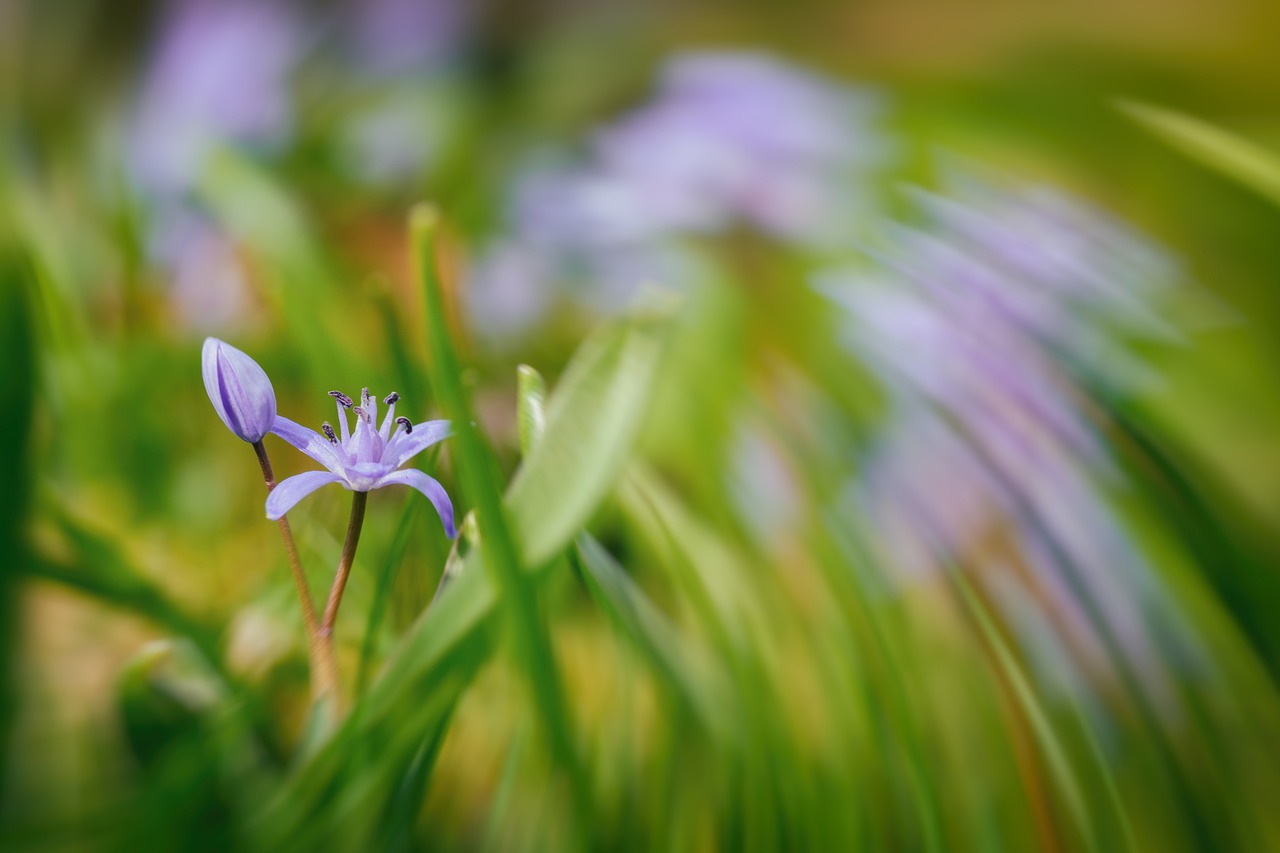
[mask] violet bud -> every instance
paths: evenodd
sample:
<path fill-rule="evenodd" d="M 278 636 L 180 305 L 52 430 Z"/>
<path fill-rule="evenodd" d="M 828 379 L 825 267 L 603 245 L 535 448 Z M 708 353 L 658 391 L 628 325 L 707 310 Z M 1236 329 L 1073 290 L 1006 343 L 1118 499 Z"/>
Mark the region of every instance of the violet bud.
<path fill-rule="evenodd" d="M 231 431 L 240 438 L 251 443 L 259 442 L 274 426 L 277 416 L 276 401 L 271 383 L 263 369 L 248 355 L 223 341 L 210 337 L 204 341 L 202 353 L 202 369 L 205 388 L 218 415 Z"/>

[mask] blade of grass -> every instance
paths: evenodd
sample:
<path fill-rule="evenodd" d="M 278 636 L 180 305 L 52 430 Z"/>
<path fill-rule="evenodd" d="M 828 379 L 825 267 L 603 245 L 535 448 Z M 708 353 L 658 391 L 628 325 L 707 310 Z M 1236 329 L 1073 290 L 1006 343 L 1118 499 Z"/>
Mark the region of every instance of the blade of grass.
<path fill-rule="evenodd" d="M 1280 205 L 1280 155 L 1207 122 L 1172 110 L 1132 101 L 1121 101 L 1118 106 L 1125 114 L 1193 159 Z"/>
<path fill-rule="evenodd" d="M 1015 655 L 996 626 L 980 596 L 959 571 L 952 571 L 950 577 L 959 597 L 967 609 L 1000 674 L 1033 734 L 1053 779 L 1062 795 L 1077 830 L 1089 850 L 1101 849 L 1093 832 L 1093 822 L 1072 764 L 1029 680 L 1023 672 Z M 1046 848 L 1058 849 L 1051 822 L 1044 829 L 1047 836 L 1042 839 Z M 1028 784 L 1028 796 L 1032 796 L 1037 787 L 1034 783 Z"/>
<path fill-rule="evenodd" d="M 106 536 L 90 529 L 72 517 L 60 505 L 46 505 L 44 512 L 68 547 L 70 553 L 65 558 L 57 558 L 38 551 L 32 554 L 27 566 L 29 575 L 69 586 L 108 605 L 127 610 L 175 633 L 189 637 L 209 660 L 219 662 L 218 631 L 212 624 L 187 612 L 171 600 L 161 588 L 131 565 L 114 542 Z"/>
<path fill-rule="evenodd" d="M 443 411 L 453 423 L 460 458 L 459 473 L 469 497 L 475 502 L 477 521 L 486 547 L 480 552 L 499 594 L 499 606 L 511 628 L 514 648 L 527 674 L 535 703 L 557 761 L 567 777 L 581 828 L 585 830 L 591 809 L 590 783 L 573 739 L 572 726 L 548 632 L 541 619 L 534 590 L 522 567 L 521 555 L 508 523 L 499 487 L 496 461 L 474 422 L 446 321 L 444 291 L 438 272 L 439 215 L 422 206 L 414 211 L 411 222 L 412 242 L 419 281 L 423 290 L 433 389 L 439 394 Z"/>
<path fill-rule="evenodd" d="M 704 667 L 695 672 L 691 666 L 689 643 L 630 578 L 626 572 L 595 538 L 585 533 L 577 537 L 575 550 L 582 577 L 592 597 L 616 629 L 629 638 L 645 659 L 664 679 L 678 700 L 686 704 L 708 731 L 724 736 L 719 709 L 725 705 L 725 688 L 722 675 L 716 670 Z"/>
<path fill-rule="evenodd" d="M 28 564 L 26 528 L 31 496 L 32 472 L 30 445 L 36 378 L 36 350 L 28 291 L 29 272 L 16 256 L 5 251 L 0 258 L 0 360 L 6 366 L 0 373 L 0 396 L 16 415 L 7 425 L 5 441 L 0 444 L 0 464 L 7 473 L 5 489 L 0 490 L 0 552 L 6 556 L 0 563 L 0 767 L 8 767 L 9 730 L 15 707 L 11 677 L 12 652 L 16 649 L 18 579 L 24 565 Z M 0 802 L 4 801 L 5 778 L 0 773 Z"/>

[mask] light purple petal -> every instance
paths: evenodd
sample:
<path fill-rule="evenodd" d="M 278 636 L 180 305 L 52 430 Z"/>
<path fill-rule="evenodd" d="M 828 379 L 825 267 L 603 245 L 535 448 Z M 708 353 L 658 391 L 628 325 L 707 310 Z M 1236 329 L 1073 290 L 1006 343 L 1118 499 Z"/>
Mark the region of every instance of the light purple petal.
<path fill-rule="evenodd" d="M 210 337 L 205 340 L 202 350 L 202 374 L 207 393 L 218 415 L 234 434 L 250 443 L 259 441 L 271 430 L 277 414 L 274 392 L 269 379 L 263 370 L 251 357 L 223 341 Z"/>
<path fill-rule="evenodd" d="M 266 514 L 268 519 L 276 520 L 283 516 L 301 500 L 319 488 L 330 483 L 341 482 L 342 478 L 338 475 L 327 471 L 310 471 L 290 477 L 279 483 L 269 494 L 266 501 Z"/>
<path fill-rule="evenodd" d="M 408 433 L 401 431 L 397 432 L 384 450 L 380 461 L 389 468 L 398 468 L 414 456 L 436 443 L 448 437 L 451 432 L 449 420 L 434 420 L 413 425 L 412 432 Z"/>
<path fill-rule="evenodd" d="M 282 416 L 278 416 L 271 431 L 334 473 L 340 475 L 345 467 L 344 452 L 330 442 L 322 435 Z"/>
<path fill-rule="evenodd" d="M 454 523 L 454 511 L 449 497 L 440 483 L 420 470 L 411 468 L 394 471 L 384 477 L 378 482 L 377 487 L 395 484 L 407 485 L 419 491 L 431 501 L 440 517 L 448 538 L 455 538 L 457 533 Z"/>

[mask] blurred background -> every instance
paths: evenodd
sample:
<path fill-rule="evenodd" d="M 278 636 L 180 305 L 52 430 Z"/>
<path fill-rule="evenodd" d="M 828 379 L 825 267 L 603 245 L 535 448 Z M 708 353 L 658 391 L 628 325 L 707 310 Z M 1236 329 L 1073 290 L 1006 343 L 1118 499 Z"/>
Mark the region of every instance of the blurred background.
<path fill-rule="evenodd" d="M 1280 287 L 1280 5 L 1262 0 L 732 2 L 329 2 L 0 2 L 0 387 L 8 404 L 0 540 L 0 847 L 7 849 L 761 849 L 1257 850 L 1279 848 L 1280 648 Z M 333 415 L 328 390 L 396 392 L 414 422 L 440 416 L 440 383 L 461 380 L 486 447 L 468 458 L 450 441 L 425 460 L 464 517 L 480 503 L 467 464 L 539 484 L 507 493 L 537 628 L 529 634 L 482 579 L 432 601 L 447 562 L 482 577 L 486 537 L 451 544 L 421 497 L 402 489 L 375 492 L 336 632 L 346 721 L 330 732 L 308 714 L 307 636 L 252 453 L 219 423 L 200 382 L 200 346 L 211 335 L 248 352 L 271 376 L 281 413 L 312 428 Z M 346 493 L 328 486 L 289 514 L 314 591 L 327 590 L 346 521 Z M 444 213 L 443 316 L 434 327 L 412 261 L 406 215 L 422 199 Z M 517 365 L 546 376 L 551 406 L 539 465 L 519 440 Z M 524 526 L 534 491 L 574 524 L 536 561 Z M 430 356 L 430 328 L 446 333 L 464 368 L 450 380 Z M 266 439 L 280 478 L 315 466 L 280 440 Z"/>

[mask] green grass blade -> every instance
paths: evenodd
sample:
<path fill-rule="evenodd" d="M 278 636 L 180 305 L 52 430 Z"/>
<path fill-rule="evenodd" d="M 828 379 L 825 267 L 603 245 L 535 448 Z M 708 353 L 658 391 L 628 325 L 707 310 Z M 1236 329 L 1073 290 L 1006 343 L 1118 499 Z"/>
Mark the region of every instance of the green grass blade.
<path fill-rule="evenodd" d="M 452 422 L 460 459 L 459 474 L 469 497 L 475 502 L 476 519 L 485 544 L 480 556 L 499 591 L 499 605 L 511 629 L 514 648 L 526 672 L 533 697 L 554 754 L 565 773 L 575 801 L 575 811 L 584 829 L 590 808 L 590 784 L 573 739 L 571 722 L 547 627 L 542 620 L 532 585 L 522 567 L 521 555 L 508 523 L 497 479 L 497 462 L 474 422 L 466 392 L 461 381 L 461 366 L 451 341 L 446 319 L 444 290 L 436 268 L 440 218 L 432 209 L 418 208 L 411 219 L 412 240 L 420 283 L 423 290 L 433 387 L 441 399 L 442 410 Z"/>
<path fill-rule="evenodd" d="M 1280 206 L 1280 155 L 1209 123 L 1175 111 L 1140 103 L 1124 101 L 1119 107 L 1134 120 L 1198 162 L 1257 192 Z"/>
<path fill-rule="evenodd" d="M 36 550 L 26 566 L 30 575 L 70 587 L 105 604 L 127 610 L 177 634 L 189 637 L 210 660 L 219 660 L 216 628 L 205 620 L 190 613 L 172 601 L 164 590 L 132 566 L 116 544 L 107 536 L 91 529 L 73 518 L 59 507 L 48 507 L 45 511 L 69 551 L 65 557 L 54 557 Z"/>
<path fill-rule="evenodd" d="M 5 440 L 0 446 L 0 464 L 7 473 L 5 487 L 0 492 L 0 553 L 7 555 L 0 562 L 0 767 L 7 766 L 9 728 L 15 706 L 11 681 L 11 655 L 16 646 L 18 580 L 22 565 L 27 563 L 26 523 L 30 504 L 33 466 L 30 457 L 30 445 L 36 377 L 35 344 L 28 290 L 29 273 L 16 255 L 0 254 L 0 362 L 5 366 L 0 372 L 0 396 L 16 415 L 7 424 Z M 3 797 L 3 780 L 0 780 L 0 801 Z"/>
<path fill-rule="evenodd" d="M 679 700 L 687 704 L 708 731 L 719 731 L 722 727 L 718 709 L 723 707 L 725 689 L 718 671 L 703 667 L 695 672 L 691 665 L 687 640 L 682 638 L 679 631 L 648 598 L 598 540 L 585 533 L 578 537 L 575 551 L 587 589 L 608 619 L 624 636 L 628 637 L 644 658 L 663 678 Z"/>

